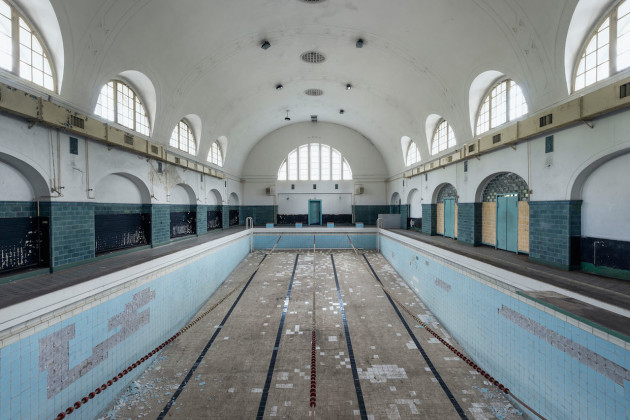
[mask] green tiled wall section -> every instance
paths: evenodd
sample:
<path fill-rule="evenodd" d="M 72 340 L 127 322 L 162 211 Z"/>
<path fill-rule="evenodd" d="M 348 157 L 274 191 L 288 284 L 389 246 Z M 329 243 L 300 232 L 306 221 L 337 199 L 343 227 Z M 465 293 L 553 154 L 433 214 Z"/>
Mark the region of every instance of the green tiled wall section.
<path fill-rule="evenodd" d="M 170 240 L 170 214 L 171 210 L 169 205 L 165 204 L 153 204 L 151 207 L 151 229 L 152 247 L 166 243 Z"/>
<path fill-rule="evenodd" d="M 355 217 L 355 222 L 362 223 L 366 225 L 376 225 L 376 221 L 378 217 L 378 214 L 389 214 L 391 206 L 387 205 L 353 205 L 353 210 Z"/>
<path fill-rule="evenodd" d="M 28 217 L 32 217 L 37 216 L 37 202 L 21 201 L 4 201 L 0 203 L 0 218 L 11 218 Z"/>
<path fill-rule="evenodd" d="M 53 269 L 77 263 L 94 257 L 95 251 L 94 203 L 62 202 L 53 202 L 46 205 L 50 218 L 51 269 Z"/>
<path fill-rule="evenodd" d="M 574 269 L 579 268 L 580 260 L 581 210 L 582 201 L 529 201 L 530 211 L 530 247 L 529 260 L 542 263 L 564 269 Z"/>
<path fill-rule="evenodd" d="M 239 223 L 240 225 L 244 225 L 247 217 L 252 217 L 253 219 L 254 225 L 264 225 L 267 223 L 275 223 L 275 216 L 277 213 L 277 206 L 240 206 Z"/>
<path fill-rule="evenodd" d="M 197 205 L 196 208 L 196 228 L 197 236 L 207 233 L 207 216 L 208 206 L 204 205 Z"/>
<path fill-rule="evenodd" d="M 436 235 L 437 217 L 437 204 L 422 204 L 422 214 L 423 218 L 422 223 L 422 232 L 428 235 Z"/>
<path fill-rule="evenodd" d="M 482 203 L 458 203 L 458 215 L 457 219 L 458 225 L 458 241 L 468 245 L 477 246 L 481 245 L 482 231 Z"/>

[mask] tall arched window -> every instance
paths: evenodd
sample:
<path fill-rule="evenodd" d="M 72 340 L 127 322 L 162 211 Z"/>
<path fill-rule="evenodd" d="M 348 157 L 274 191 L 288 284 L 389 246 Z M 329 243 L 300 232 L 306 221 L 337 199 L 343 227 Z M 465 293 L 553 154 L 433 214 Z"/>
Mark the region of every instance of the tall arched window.
<path fill-rule="evenodd" d="M 45 45 L 25 18 L 16 9 L 4 0 L 0 0 L 0 67 L 42 87 L 52 91 L 56 90 L 54 74 Z"/>
<path fill-rule="evenodd" d="M 406 157 L 406 166 L 409 166 L 414 164 L 420 161 L 421 159 L 420 152 L 415 142 L 411 141 L 410 142 L 407 150 Z"/>
<path fill-rule="evenodd" d="M 221 167 L 223 166 L 223 160 L 222 151 L 218 141 L 214 141 L 212 144 L 208 154 L 207 160 L 211 163 Z"/>
<path fill-rule="evenodd" d="M 170 142 L 170 146 L 175 147 L 189 154 L 196 155 L 196 141 L 194 135 L 190 126 L 185 120 L 181 120 L 177 125 L 173 131 L 171 137 Z"/>
<path fill-rule="evenodd" d="M 96 105 L 95 114 L 109 120 L 148 136 L 150 130 L 148 118 L 144 107 L 140 99 L 132 89 L 122 81 L 112 80 L 103 86 Z"/>
<path fill-rule="evenodd" d="M 434 132 L 432 140 L 431 154 L 434 155 L 448 148 L 456 146 L 456 139 L 453 131 L 450 125 L 446 120 L 442 120 L 437 126 Z"/>
<path fill-rule="evenodd" d="M 284 181 L 288 180 L 293 181 L 299 180 L 304 181 L 325 181 L 352 180 L 352 172 L 349 164 L 339 151 L 327 145 L 318 143 L 303 144 L 289 153 L 287 157 L 282 163 L 278 171 L 278 181 Z"/>
<path fill-rule="evenodd" d="M 575 70 L 574 85 L 574 92 L 606 78 L 615 73 L 630 68 L 630 1 L 626 0 L 619 3 L 601 22 L 591 35 L 583 50 Z"/>
<path fill-rule="evenodd" d="M 513 81 L 508 79 L 496 84 L 490 91 L 482 103 L 477 116 L 476 135 L 479 135 L 494 128 L 527 114 L 528 110 L 528 106 L 522 91 L 520 87 Z"/>

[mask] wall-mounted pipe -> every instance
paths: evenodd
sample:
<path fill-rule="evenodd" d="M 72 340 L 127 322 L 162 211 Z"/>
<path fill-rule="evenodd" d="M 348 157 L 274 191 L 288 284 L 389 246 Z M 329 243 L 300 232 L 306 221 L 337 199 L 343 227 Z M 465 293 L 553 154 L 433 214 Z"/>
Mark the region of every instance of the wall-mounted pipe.
<path fill-rule="evenodd" d="M 96 197 L 90 195 L 93 190 L 90 186 L 90 177 L 89 156 L 89 143 L 86 138 L 85 143 L 86 165 L 86 170 L 87 198 L 90 199 L 96 199 Z"/>

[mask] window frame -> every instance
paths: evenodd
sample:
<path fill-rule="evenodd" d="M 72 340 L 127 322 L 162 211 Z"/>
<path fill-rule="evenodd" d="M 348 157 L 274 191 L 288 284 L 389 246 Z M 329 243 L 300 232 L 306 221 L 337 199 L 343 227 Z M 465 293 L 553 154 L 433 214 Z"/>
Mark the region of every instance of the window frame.
<path fill-rule="evenodd" d="M 1 67 L 0 70 L 8 73 L 27 83 L 50 92 L 58 93 L 58 87 L 56 69 L 52 61 L 52 56 L 46 43 L 37 28 L 25 14 L 18 9 L 18 7 L 8 0 L 1 0 L 10 8 L 11 14 L 10 20 L 11 24 L 11 46 L 12 68 L 9 70 Z M 50 68 L 53 88 L 49 89 L 42 84 L 41 85 L 20 75 L 20 64 L 21 60 L 20 53 L 20 18 L 24 21 L 29 30 L 31 35 L 38 41 L 42 49 L 43 55 Z M 30 68 L 33 68 L 32 64 L 28 64 Z M 32 47 L 28 49 L 32 52 Z"/>
<path fill-rule="evenodd" d="M 173 131 L 174 132 L 177 131 L 177 139 L 178 145 L 176 146 L 172 145 L 170 142 L 173 136 L 173 133 L 171 135 L 171 139 L 169 140 L 169 146 L 177 148 L 178 150 L 196 157 L 199 150 L 197 139 L 192 128 L 190 123 L 184 118 L 178 122 Z M 186 129 L 191 137 L 193 142 L 195 146 L 195 153 L 191 153 L 188 143 L 187 145 L 188 149 L 186 150 L 181 147 L 182 141 L 181 137 L 180 124 L 184 124 L 186 127 Z"/>
<path fill-rule="evenodd" d="M 224 157 L 223 153 L 222 148 L 218 140 L 215 140 L 210 146 L 208 156 L 206 160 L 210 163 L 219 167 L 223 167 L 224 163 Z M 216 145 L 217 153 L 217 159 L 215 162 L 213 155 L 213 149 Z"/>
<path fill-rule="evenodd" d="M 482 135 L 523 117 L 529 113 L 529 104 L 521 86 L 513 79 L 503 76 L 490 85 L 482 97 L 477 109 L 474 127 L 475 138 Z M 492 124 L 492 92 L 503 83 L 506 83 L 505 97 L 506 96 L 505 105 L 506 121 L 493 127 Z M 527 111 L 521 115 L 514 117 L 510 115 L 512 107 L 511 104 L 511 88 L 512 90 L 511 82 L 520 89 L 525 103 L 527 107 Z M 488 129 L 482 132 L 478 132 L 478 124 L 482 109 L 486 101 L 488 99 Z"/>
<path fill-rule="evenodd" d="M 430 150 L 431 156 L 434 156 L 453 147 L 457 147 L 457 140 L 452 126 L 446 119 L 442 118 L 438 122 L 434 128 L 431 143 L 431 148 Z M 438 142 L 437 152 L 433 153 L 433 145 L 436 140 L 437 135 L 441 125 L 445 123 L 446 125 L 446 147 L 440 150 Z M 453 139 L 454 145 L 449 145 L 450 141 L 449 137 L 452 132 Z"/>
<path fill-rule="evenodd" d="M 316 142 L 303 144 L 290 151 L 280 164 L 278 168 L 277 177 L 277 181 L 303 182 L 316 181 L 314 182 L 345 181 L 352 181 L 352 169 L 347 159 L 338 150 L 327 144 Z M 314 171 L 312 167 L 314 159 L 312 153 L 313 147 L 317 147 L 318 153 L 317 167 L 319 167 L 318 171 Z M 337 179 L 332 157 L 339 155 L 339 163 L 338 168 L 339 176 Z M 301 150 L 306 151 L 306 158 L 301 158 Z M 304 169 L 302 159 L 307 163 L 308 167 Z M 307 173 L 307 179 L 299 175 Z M 324 165 L 328 166 L 328 171 L 324 171 Z M 293 168 L 295 172 L 296 177 L 292 177 Z M 328 153 L 323 154 L 324 148 Z M 348 178 L 343 175 L 350 175 Z M 281 177 L 281 172 L 285 172 Z M 314 174 L 318 175 L 315 179 Z"/>
<path fill-rule="evenodd" d="M 108 117 L 98 114 L 94 111 L 95 115 L 105 119 L 105 120 L 113 122 L 127 129 L 132 130 L 138 134 L 150 137 L 152 128 L 150 124 L 150 121 L 146 106 L 145 106 L 143 101 L 131 84 L 128 83 L 119 79 L 112 79 L 105 83 L 99 92 L 99 95 L 97 101 L 97 107 L 104 87 L 113 82 L 113 105 L 114 107 L 112 111 L 114 116 L 113 120 L 108 119 Z M 129 91 L 133 93 L 133 107 L 132 111 L 133 119 L 133 127 L 129 127 L 119 122 L 118 84 L 125 86 Z M 136 107 L 138 103 L 142 106 L 147 123 L 148 133 L 146 134 L 141 132 L 137 129 L 138 125 L 137 116 L 138 112 Z"/>
<path fill-rule="evenodd" d="M 584 90 L 616 75 L 623 72 L 629 71 L 630 67 L 621 70 L 617 70 L 618 41 L 618 10 L 621 5 L 629 0 L 621 0 L 607 9 L 591 28 L 583 42 L 573 66 L 571 84 L 571 94 Z M 579 67 L 582 61 L 586 56 L 586 50 L 593 39 L 598 33 L 599 29 L 607 19 L 610 19 L 608 29 L 609 33 L 608 46 L 608 76 L 600 80 L 596 80 L 592 83 L 584 86 L 576 90 L 576 81 L 578 74 Z M 595 63 L 595 70 L 599 66 Z"/>
<path fill-rule="evenodd" d="M 405 166 L 408 167 L 412 165 L 414 165 L 420 162 L 421 161 L 421 157 L 420 150 L 417 144 L 412 140 L 410 140 L 405 154 Z M 416 158 L 414 162 L 409 163 L 409 155 L 412 145 L 416 148 L 416 152 L 414 157 Z"/>

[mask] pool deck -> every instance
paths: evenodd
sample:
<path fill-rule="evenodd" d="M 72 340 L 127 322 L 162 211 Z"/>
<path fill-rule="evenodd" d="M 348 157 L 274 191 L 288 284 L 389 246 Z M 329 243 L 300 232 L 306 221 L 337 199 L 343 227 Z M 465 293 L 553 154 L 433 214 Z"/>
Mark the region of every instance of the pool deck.
<path fill-rule="evenodd" d="M 501 268 L 626 310 L 630 310 L 630 281 L 613 279 L 577 271 L 565 271 L 529 261 L 527 255 L 498 250 L 488 246 L 472 247 L 442 236 L 428 236 L 418 232 L 400 229 L 390 229 L 391 232 Z M 205 235 L 178 240 L 163 246 L 102 255 L 85 264 L 51 273 L 46 272 L 18 280 L 0 284 L 0 309 L 108 274 L 179 251 L 203 244 L 210 241 L 243 231 L 245 227 L 239 226 L 224 230 L 213 231 Z M 626 336 L 630 337 L 630 323 L 627 317 L 606 310 L 551 291 L 527 292 L 528 296 L 552 307 L 557 308 Z M 286 226 L 276 226 L 283 231 L 302 233 L 317 231 L 324 233 L 334 233 L 338 229 L 323 227 L 303 229 Z M 356 230 L 350 226 L 342 226 L 340 230 Z"/>

